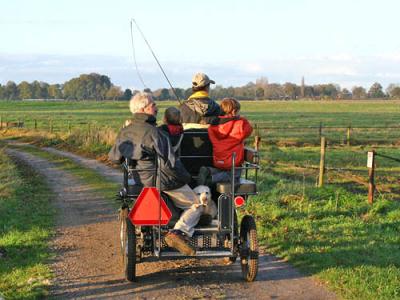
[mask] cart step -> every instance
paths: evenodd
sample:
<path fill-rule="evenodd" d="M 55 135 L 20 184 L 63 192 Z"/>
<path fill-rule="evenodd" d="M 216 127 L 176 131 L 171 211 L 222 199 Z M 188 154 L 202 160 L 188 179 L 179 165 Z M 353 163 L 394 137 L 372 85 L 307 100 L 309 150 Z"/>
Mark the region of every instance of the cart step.
<path fill-rule="evenodd" d="M 201 251 L 197 251 L 194 257 L 228 257 L 232 256 L 231 252 L 227 250 L 214 251 L 208 250 L 199 250 Z M 167 258 L 176 257 L 187 257 L 187 256 L 180 253 L 181 252 L 173 251 L 162 251 L 161 254 L 161 258 L 164 257 L 169 257 Z M 156 252 L 156 256 L 158 256 L 157 250 Z"/>
<path fill-rule="evenodd" d="M 195 232 L 199 232 L 203 233 L 210 232 L 218 232 L 219 224 L 218 220 L 214 219 L 215 220 L 212 220 L 211 224 L 207 225 L 208 226 L 195 227 Z"/>

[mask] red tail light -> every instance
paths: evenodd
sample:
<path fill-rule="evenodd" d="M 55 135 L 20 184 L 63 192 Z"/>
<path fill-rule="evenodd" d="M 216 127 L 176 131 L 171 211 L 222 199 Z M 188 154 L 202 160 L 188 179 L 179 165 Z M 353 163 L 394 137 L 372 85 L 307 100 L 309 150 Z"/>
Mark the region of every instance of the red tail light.
<path fill-rule="evenodd" d="M 234 202 L 236 207 L 240 207 L 244 205 L 245 204 L 245 200 L 242 196 L 238 196 L 234 198 Z"/>

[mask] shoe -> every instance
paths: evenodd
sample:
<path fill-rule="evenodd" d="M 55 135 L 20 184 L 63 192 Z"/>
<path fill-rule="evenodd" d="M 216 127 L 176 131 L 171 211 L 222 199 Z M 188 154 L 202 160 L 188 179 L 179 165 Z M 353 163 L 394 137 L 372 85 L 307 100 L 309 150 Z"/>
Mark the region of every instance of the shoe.
<path fill-rule="evenodd" d="M 179 231 L 170 231 L 165 237 L 165 241 L 169 247 L 174 248 L 180 252 L 181 253 L 188 256 L 193 256 L 196 254 L 196 250 L 186 241 L 183 233 Z"/>

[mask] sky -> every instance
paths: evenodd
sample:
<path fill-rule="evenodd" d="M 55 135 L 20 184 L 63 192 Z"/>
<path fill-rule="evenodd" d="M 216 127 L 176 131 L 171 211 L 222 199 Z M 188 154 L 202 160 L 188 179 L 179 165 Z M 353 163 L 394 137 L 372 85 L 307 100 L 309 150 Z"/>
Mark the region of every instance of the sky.
<path fill-rule="evenodd" d="M 391 83 L 400 84 L 400 40 L 397 36 L 400 25 L 400 1 L 396 0 L 278 0 L 206 0 L 198 1 L 170 0 L 166 1 L 144 0 L 116 0 L 112 1 L 94 0 L 34 0 L 0 0 L 0 83 L 40 80 L 50 83 L 62 83 L 81 74 L 95 72 L 108 75 L 113 83 L 124 88 L 144 89 L 134 64 L 130 28 L 131 18 L 136 20 L 173 85 L 177 87 L 190 87 L 192 75 L 197 72 L 203 72 L 223 87 L 244 85 L 261 77 L 267 77 L 270 83 L 300 82 L 303 75 L 306 84 L 335 83 L 348 89 L 358 84 L 368 88 L 376 81 L 385 87 Z M 147 87 L 154 89 L 169 86 L 137 28 L 133 29 L 133 38 L 138 69 Z"/>

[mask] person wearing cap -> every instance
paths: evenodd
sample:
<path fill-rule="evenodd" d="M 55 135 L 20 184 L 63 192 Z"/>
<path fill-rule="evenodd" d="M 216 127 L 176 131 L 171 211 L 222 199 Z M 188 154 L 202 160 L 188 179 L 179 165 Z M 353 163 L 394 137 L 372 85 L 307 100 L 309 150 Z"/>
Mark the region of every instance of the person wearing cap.
<path fill-rule="evenodd" d="M 193 93 L 180 107 L 182 121 L 184 128 L 188 128 L 188 124 L 211 124 L 220 114 L 220 108 L 218 104 L 213 100 L 209 96 L 210 84 L 215 84 L 215 81 L 210 79 L 206 74 L 202 73 L 196 73 L 192 79 L 192 89 Z"/>

